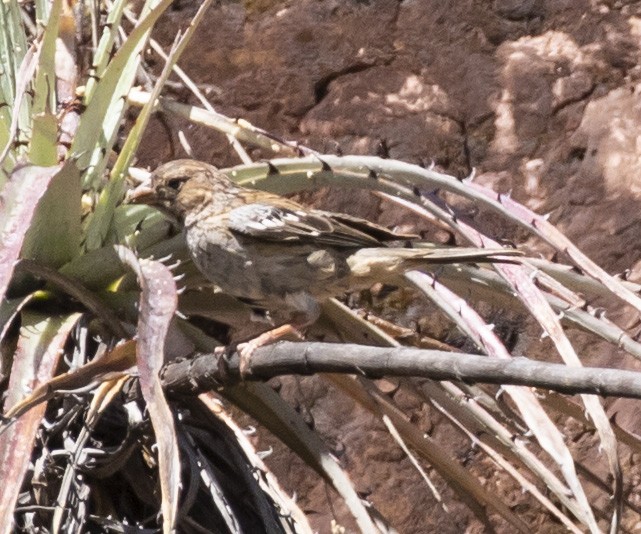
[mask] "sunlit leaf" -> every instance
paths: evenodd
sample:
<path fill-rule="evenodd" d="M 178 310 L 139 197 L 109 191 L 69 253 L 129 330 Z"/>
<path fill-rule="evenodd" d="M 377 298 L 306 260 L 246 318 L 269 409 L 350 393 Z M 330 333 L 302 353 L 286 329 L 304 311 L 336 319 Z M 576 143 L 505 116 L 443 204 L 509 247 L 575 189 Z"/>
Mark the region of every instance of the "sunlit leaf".
<path fill-rule="evenodd" d="M 106 165 L 106 159 L 112 147 L 124 113 L 126 101 L 125 97 L 134 81 L 135 73 L 140 61 L 140 53 L 151 28 L 167 7 L 171 4 L 172 0 L 163 0 L 149 4 L 154 7 L 132 31 L 110 61 L 91 98 L 86 102 L 87 106 L 82 115 L 70 152 L 72 157 L 77 158 L 79 168 L 89 168 L 89 172 L 85 173 L 83 186 L 87 188 L 95 186 Z M 95 248 L 102 243 L 91 242 L 89 248 Z"/>

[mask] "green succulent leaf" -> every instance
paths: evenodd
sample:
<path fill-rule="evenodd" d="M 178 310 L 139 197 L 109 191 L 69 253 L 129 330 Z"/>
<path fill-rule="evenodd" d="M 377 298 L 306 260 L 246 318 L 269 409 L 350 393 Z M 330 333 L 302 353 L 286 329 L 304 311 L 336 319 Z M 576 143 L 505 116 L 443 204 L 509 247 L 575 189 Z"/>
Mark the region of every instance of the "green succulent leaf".
<path fill-rule="evenodd" d="M 88 170 L 83 177 L 83 188 L 97 188 L 99 180 L 105 168 L 126 108 L 126 96 L 134 81 L 136 70 L 140 62 L 140 54 L 151 29 L 160 16 L 172 2 L 172 0 L 148 3 L 152 8 L 133 30 L 108 64 L 92 95 L 86 102 L 87 107 L 83 113 L 70 151 L 71 157 L 77 158 L 79 168 Z M 98 248 L 101 244 L 100 239 L 93 238 L 86 245 L 88 249 Z"/>
<path fill-rule="evenodd" d="M 20 66 L 28 48 L 27 41 L 21 19 L 19 3 L 15 0 L 0 2 L 0 146 L 4 146 L 9 138 L 9 130 L 13 114 L 13 103 L 16 96 L 16 86 L 18 73 Z M 20 120 L 23 125 L 29 118 L 29 109 L 24 105 L 20 112 Z"/>
<path fill-rule="evenodd" d="M 51 113 L 56 107 L 56 94 L 55 90 L 56 78 L 55 62 L 56 48 L 56 40 L 58 36 L 60 16 L 62 8 L 62 0 L 54 0 L 51 6 L 48 19 L 45 25 L 45 29 L 40 44 L 41 48 L 34 86 L 34 92 L 32 113 L 36 116 L 47 111 Z"/>
<path fill-rule="evenodd" d="M 21 256 L 52 267 L 58 267 L 68 262 L 79 254 L 81 242 L 81 200 L 80 173 L 74 161 L 69 160 L 51 181 L 43 197 L 40 201 L 23 245 Z"/>
<path fill-rule="evenodd" d="M 115 39 L 117 35 L 124 8 L 127 4 L 126 0 L 116 0 L 109 12 L 98 47 L 94 55 L 90 76 L 86 84 L 85 97 L 86 102 L 90 101 L 97 86 L 97 81 L 101 79 L 109 62 L 113 48 Z"/>
<path fill-rule="evenodd" d="M 57 162 L 57 149 L 58 121 L 55 115 L 49 112 L 44 112 L 33 116 L 32 125 L 32 133 L 29 145 L 29 159 L 34 165 L 45 166 L 55 165 Z"/>
<path fill-rule="evenodd" d="M 150 100 L 142 109 L 128 135 L 116 162 L 111 170 L 109 182 L 103 190 L 97 203 L 95 212 L 91 217 L 87 226 L 86 243 L 88 249 L 98 248 L 102 244 L 112 220 L 115 207 L 122 199 L 125 189 L 125 179 L 128 168 L 134 157 L 155 107 L 155 103 L 179 58 L 189 43 L 212 0 L 204 0 L 187 31 L 176 39 L 162 72 L 155 84 Z"/>

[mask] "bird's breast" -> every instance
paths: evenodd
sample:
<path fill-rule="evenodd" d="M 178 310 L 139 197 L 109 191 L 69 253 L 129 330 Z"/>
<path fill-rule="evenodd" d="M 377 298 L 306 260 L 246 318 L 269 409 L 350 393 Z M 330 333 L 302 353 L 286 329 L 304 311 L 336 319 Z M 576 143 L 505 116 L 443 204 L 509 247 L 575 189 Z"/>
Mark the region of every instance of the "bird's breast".
<path fill-rule="evenodd" d="M 263 303 L 270 308 L 270 301 L 283 301 L 293 294 L 306 293 L 320 300 L 339 294 L 348 288 L 345 284 L 349 270 L 345 254 L 330 248 L 317 248 L 309 245 L 291 244 L 284 242 L 260 240 L 226 231 L 213 230 L 200 224 L 186 225 L 186 237 L 189 250 L 196 265 L 203 274 L 224 291 L 235 296 Z"/>

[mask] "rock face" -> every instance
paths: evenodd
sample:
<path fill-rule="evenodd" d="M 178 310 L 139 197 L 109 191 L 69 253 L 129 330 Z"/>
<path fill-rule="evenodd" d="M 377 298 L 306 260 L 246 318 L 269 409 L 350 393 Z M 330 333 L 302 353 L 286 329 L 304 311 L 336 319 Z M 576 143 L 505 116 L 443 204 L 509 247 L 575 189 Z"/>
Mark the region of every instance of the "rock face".
<path fill-rule="evenodd" d="M 247 0 L 243 2 L 223 2 L 211 9 L 181 65 L 197 83 L 213 87 L 208 96 L 220 111 L 322 151 L 364 154 L 386 153 L 391 157 L 417 163 L 433 163 L 460 177 L 476 169 L 477 180 L 515 198 L 541 213 L 551 212 L 551 218 L 581 249 L 613 273 L 634 266 L 641 256 L 641 98 L 640 67 L 641 7 L 638 3 L 590 0 L 512 0 L 443 2 L 438 0 L 307 0 L 291 1 Z M 317 427 L 336 448 L 356 483 L 401 532 L 481 532 L 466 507 L 451 501 L 452 493 L 440 483 L 450 510 L 445 513 L 387 433 L 344 398 L 328 394 L 327 385 L 306 378 L 302 385 L 285 381 L 284 392 L 310 410 Z M 154 120 L 141 151 L 140 165 L 152 165 L 185 155 L 177 139 L 181 128 L 196 157 L 224 166 L 238 163 L 223 136 L 187 125 L 173 116 Z M 318 530 L 327 533 L 332 512 L 341 523 L 351 526 L 342 508 L 297 462 L 276 457 L 272 465 L 284 484 L 297 491 Z M 328 207 L 398 223 L 399 215 L 365 194 L 350 196 L 329 192 L 311 199 Z M 458 434 L 411 396 L 395 399 L 428 420 L 434 437 L 450 444 L 453 456 L 465 462 L 477 454 Z M 169 44 L 177 25 L 192 15 L 198 3 L 183 1 L 169 14 L 158 38 Z M 533 524 L 544 526 L 549 517 L 541 517 L 528 508 L 528 500 L 516 492 L 508 497 Z M 638 415 L 621 401 L 615 407 L 631 429 L 638 426 Z M 493 485 L 492 468 L 481 463 L 475 472 Z M 590 364 L 606 363 L 609 354 L 599 356 L 592 347 Z"/>

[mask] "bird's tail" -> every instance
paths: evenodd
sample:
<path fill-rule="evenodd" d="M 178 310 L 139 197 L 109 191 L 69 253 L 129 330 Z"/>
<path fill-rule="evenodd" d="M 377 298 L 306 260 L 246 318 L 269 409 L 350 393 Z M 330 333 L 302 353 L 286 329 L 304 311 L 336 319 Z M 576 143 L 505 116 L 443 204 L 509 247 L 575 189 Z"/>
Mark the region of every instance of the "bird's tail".
<path fill-rule="evenodd" d="M 523 254 L 518 250 L 501 248 L 491 249 L 456 247 L 412 248 L 363 248 L 346 259 L 353 275 L 360 277 L 382 279 L 425 265 L 439 264 L 501 262 L 512 263 L 519 260 L 515 258 Z"/>

